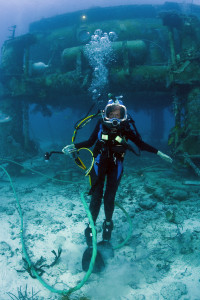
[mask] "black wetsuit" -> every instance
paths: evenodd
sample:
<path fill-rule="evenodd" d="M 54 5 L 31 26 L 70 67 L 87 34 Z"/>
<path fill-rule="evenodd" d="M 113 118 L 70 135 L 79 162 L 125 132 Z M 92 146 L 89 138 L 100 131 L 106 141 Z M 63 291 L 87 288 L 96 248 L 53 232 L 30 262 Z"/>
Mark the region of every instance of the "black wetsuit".
<path fill-rule="evenodd" d="M 100 209 L 103 194 L 104 182 L 107 175 L 106 187 L 104 195 L 104 208 L 106 221 L 110 221 L 112 218 L 114 207 L 115 196 L 123 173 L 123 161 L 125 153 L 127 149 L 127 145 L 126 141 L 130 140 L 136 144 L 140 150 L 151 152 L 156 154 L 158 150 L 144 142 L 142 140 L 130 127 L 129 121 L 121 122 L 120 127 L 109 128 L 101 121 L 99 121 L 96 126 L 93 132 L 88 140 L 80 143 L 76 143 L 75 146 L 78 150 L 83 147 L 89 148 L 95 144 L 93 152 L 95 159 L 94 165 L 90 173 L 91 179 L 91 194 L 92 196 L 90 205 L 90 209 L 94 222 L 96 222 Z M 123 139 L 123 142 L 119 142 L 119 137 Z"/>

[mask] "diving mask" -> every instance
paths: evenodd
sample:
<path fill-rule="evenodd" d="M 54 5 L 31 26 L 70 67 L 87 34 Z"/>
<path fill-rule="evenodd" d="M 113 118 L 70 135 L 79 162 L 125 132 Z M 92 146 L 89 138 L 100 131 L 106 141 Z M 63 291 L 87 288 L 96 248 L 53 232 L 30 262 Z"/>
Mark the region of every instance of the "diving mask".
<path fill-rule="evenodd" d="M 127 118 L 127 110 L 122 101 L 117 99 L 116 101 L 110 100 L 109 99 L 108 103 L 105 108 L 103 116 L 103 120 L 106 124 L 111 126 L 112 127 L 117 127 L 121 122 L 126 120 Z"/>

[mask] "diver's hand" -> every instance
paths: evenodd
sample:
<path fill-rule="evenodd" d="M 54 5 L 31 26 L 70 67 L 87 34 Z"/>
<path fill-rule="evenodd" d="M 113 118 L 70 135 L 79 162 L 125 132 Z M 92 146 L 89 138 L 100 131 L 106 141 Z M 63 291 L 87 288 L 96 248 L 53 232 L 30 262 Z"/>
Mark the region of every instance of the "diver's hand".
<path fill-rule="evenodd" d="M 75 153 L 77 150 L 74 144 L 70 144 L 72 145 L 68 145 L 63 148 L 62 151 L 65 155 L 68 155 L 72 157 Z"/>
<path fill-rule="evenodd" d="M 158 151 L 157 154 L 158 155 L 163 159 L 170 163 L 174 162 L 173 161 L 171 157 L 165 154 L 160 151 Z"/>

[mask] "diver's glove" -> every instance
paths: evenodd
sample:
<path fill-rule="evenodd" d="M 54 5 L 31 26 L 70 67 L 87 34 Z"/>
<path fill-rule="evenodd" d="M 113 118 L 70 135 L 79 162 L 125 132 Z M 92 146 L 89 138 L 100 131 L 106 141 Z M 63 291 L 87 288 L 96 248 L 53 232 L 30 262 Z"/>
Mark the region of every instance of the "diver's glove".
<path fill-rule="evenodd" d="M 63 148 L 62 151 L 65 155 L 70 155 L 68 156 L 72 157 L 76 156 L 77 152 L 77 150 L 74 144 L 70 144 L 72 145 L 68 145 Z"/>
<path fill-rule="evenodd" d="M 158 155 L 163 159 L 170 163 L 174 162 L 173 161 L 171 157 L 165 154 L 160 151 L 158 151 L 157 154 Z"/>

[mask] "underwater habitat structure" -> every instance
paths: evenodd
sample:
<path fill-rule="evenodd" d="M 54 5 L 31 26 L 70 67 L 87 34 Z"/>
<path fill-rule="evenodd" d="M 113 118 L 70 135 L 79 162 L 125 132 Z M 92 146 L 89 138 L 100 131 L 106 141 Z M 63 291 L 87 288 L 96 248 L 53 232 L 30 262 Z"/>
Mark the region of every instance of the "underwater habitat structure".
<path fill-rule="evenodd" d="M 100 29 L 104 32 L 116 32 L 117 39 L 112 42 L 113 58 L 107 66 L 108 70 L 108 81 L 104 93 L 112 92 L 117 95 L 123 94 L 128 107 L 137 110 L 152 110 L 152 123 L 162 122 L 163 110 L 168 107 L 173 107 L 175 125 L 171 130 L 169 138 L 169 144 L 174 154 L 180 157 L 184 163 L 195 169 L 196 174 L 200 175 L 198 164 L 200 160 L 200 30 L 200 6 L 191 4 L 187 6 L 180 4 L 167 2 L 162 5 L 131 5 L 101 8 L 97 7 L 81 11 L 72 12 L 41 20 L 30 25 L 29 33 L 16 37 L 12 36 L 9 40 L 5 41 L 1 50 L 0 81 L 0 110 L 12 117 L 12 122 L 1 124 L 0 136 L 4 143 L 1 147 L 1 153 L 9 157 L 15 148 L 15 153 L 37 151 L 29 136 L 29 106 L 37 103 L 43 112 L 48 105 L 60 109 L 68 107 L 76 109 L 78 101 L 80 109 L 92 105 L 92 94 L 88 92 L 90 88 L 93 74 L 92 68 L 85 53 L 85 49 L 96 29 Z"/>

